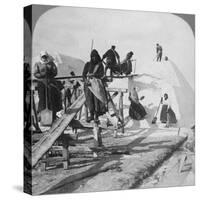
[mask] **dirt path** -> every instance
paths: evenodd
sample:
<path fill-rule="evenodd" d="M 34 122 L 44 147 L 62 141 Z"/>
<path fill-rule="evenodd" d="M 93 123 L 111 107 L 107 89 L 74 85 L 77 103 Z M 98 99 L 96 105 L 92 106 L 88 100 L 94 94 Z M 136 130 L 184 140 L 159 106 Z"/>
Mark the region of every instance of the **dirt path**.
<path fill-rule="evenodd" d="M 38 179 L 35 179 L 35 193 L 48 193 L 89 192 L 115 190 L 129 189 L 138 187 L 141 182 L 147 177 L 151 175 L 157 168 L 164 161 L 185 141 L 186 137 L 177 135 L 177 129 L 143 129 L 141 130 L 137 130 L 130 132 L 126 135 L 120 136 L 117 138 L 113 138 L 110 134 L 104 135 L 103 140 L 105 147 L 104 151 L 100 151 L 99 154 L 100 158 L 95 160 L 90 158 L 89 160 L 83 159 L 84 163 L 89 165 L 84 167 L 76 166 L 80 161 L 77 162 L 77 158 L 72 162 L 71 169 L 66 171 L 59 171 L 58 175 L 55 170 L 47 172 L 42 176 L 38 176 Z M 113 153 L 116 149 L 124 153 L 117 154 Z M 91 141 L 86 140 L 84 145 L 89 146 Z M 41 184 L 40 179 L 44 180 L 44 175 L 46 181 Z"/>

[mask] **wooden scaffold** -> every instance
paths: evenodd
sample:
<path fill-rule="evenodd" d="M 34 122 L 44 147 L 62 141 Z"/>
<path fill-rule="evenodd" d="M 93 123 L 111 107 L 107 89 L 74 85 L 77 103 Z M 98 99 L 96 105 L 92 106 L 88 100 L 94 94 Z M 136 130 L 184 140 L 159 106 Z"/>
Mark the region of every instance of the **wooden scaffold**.
<path fill-rule="evenodd" d="M 85 104 L 85 96 L 83 92 L 81 94 L 70 107 L 67 108 L 65 113 L 57 120 L 54 123 L 51 128 L 47 131 L 43 133 L 37 134 L 33 134 L 32 139 L 33 144 L 32 149 L 31 155 L 32 155 L 31 163 L 32 168 L 37 168 L 40 170 L 45 170 L 48 163 L 53 162 L 63 162 L 63 169 L 68 169 L 70 164 L 69 147 L 71 145 L 75 146 L 78 141 L 78 137 L 74 138 L 68 134 L 64 134 L 65 129 L 69 126 L 74 130 L 81 129 L 93 129 L 94 147 L 100 147 L 103 145 L 102 138 L 101 134 L 103 129 L 113 130 L 115 135 L 120 128 L 123 134 L 125 125 L 124 121 L 123 104 L 123 99 L 124 93 L 128 93 L 128 89 L 114 88 L 106 88 L 108 99 L 108 104 L 110 108 L 112 108 L 113 112 L 112 114 L 108 112 L 107 115 L 108 118 L 112 124 L 112 126 L 106 126 L 99 123 L 100 122 L 88 123 L 86 122 L 88 114 L 88 110 Z M 48 152 L 53 149 L 62 152 L 62 156 L 58 158 L 50 157 Z M 134 75 L 129 76 L 116 76 L 111 78 L 128 78 L 131 83 Z M 118 95 L 119 96 L 118 110 L 112 100 Z M 85 120 L 81 119 L 83 107 L 85 111 Z M 60 77 L 56 79 L 67 79 L 73 77 Z M 73 78 L 83 78 L 80 76 L 74 76 Z M 112 120 L 114 115 L 117 120 Z M 59 143 L 59 147 L 55 144 Z M 129 89 L 131 86 L 129 82 Z"/>

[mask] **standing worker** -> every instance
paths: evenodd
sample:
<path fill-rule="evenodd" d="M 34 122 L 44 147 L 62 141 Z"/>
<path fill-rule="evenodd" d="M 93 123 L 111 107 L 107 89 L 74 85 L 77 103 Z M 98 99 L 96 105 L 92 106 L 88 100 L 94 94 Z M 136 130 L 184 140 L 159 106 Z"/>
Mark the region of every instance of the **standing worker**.
<path fill-rule="evenodd" d="M 56 80 L 55 77 L 57 74 L 57 68 L 50 55 L 45 51 L 40 53 L 40 61 L 35 63 L 34 70 L 34 75 L 36 79 L 37 77 L 38 83 L 37 88 L 39 97 L 38 114 L 42 111 L 46 108 L 47 108 L 52 111 L 52 116 L 53 122 L 56 118 L 56 113 L 62 109 L 62 106 L 61 91 L 63 88 L 63 84 L 62 86 L 61 82 Z"/>
<path fill-rule="evenodd" d="M 157 60 L 157 62 L 161 62 L 162 56 L 162 50 L 163 52 L 162 47 L 162 46 L 157 43 L 156 46 Z"/>
<path fill-rule="evenodd" d="M 110 74 L 112 77 L 113 72 L 115 72 L 115 73 L 120 71 L 119 69 L 118 71 L 118 66 L 120 66 L 120 57 L 116 50 L 115 51 L 116 46 L 112 45 L 111 48 L 112 49 L 110 49 L 103 55 L 102 60 L 103 61 L 106 57 L 106 63 L 105 74 L 106 74 L 108 67 L 110 70 Z"/>
<path fill-rule="evenodd" d="M 84 86 L 84 91 L 86 99 L 86 104 L 89 109 L 90 113 L 90 118 L 86 121 L 88 122 L 92 121 L 90 120 L 98 121 L 98 117 L 101 115 L 105 114 L 107 111 L 107 98 L 104 83 L 103 85 L 102 79 L 104 76 L 104 68 L 101 59 L 97 50 L 93 49 L 90 56 L 90 61 L 85 64 L 83 72 Z"/>

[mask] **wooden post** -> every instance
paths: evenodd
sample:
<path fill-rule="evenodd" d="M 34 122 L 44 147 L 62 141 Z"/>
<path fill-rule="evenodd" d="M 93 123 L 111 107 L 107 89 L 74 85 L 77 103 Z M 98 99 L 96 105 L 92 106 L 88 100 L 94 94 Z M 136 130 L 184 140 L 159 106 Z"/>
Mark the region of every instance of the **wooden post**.
<path fill-rule="evenodd" d="M 85 121 L 89 120 L 88 119 L 88 109 L 86 105 L 87 104 L 84 104 L 85 116 Z"/>
<path fill-rule="evenodd" d="M 63 157 L 64 159 L 63 163 L 63 167 L 65 170 L 69 168 L 70 161 L 69 160 L 69 152 L 68 145 L 63 145 Z"/>
<path fill-rule="evenodd" d="M 81 118 L 83 106 L 82 106 L 79 112 L 78 119 L 79 120 L 81 120 Z"/>
<path fill-rule="evenodd" d="M 120 92 L 119 103 L 119 113 L 122 120 L 122 130 L 121 128 L 123 134 L 124 132 L 124 120 L 123 107 L 123 92 Z"/>
<path fill-rule="evenodd" d="M 38 121 L 38 118 L 36 108 L 34 96 L 34 91 L 31 91 L 32 104 L 33 112 L 35 119 L 35 123 L 32 123 L 35 125 L 36 131 L 37 131 L 41 132 Z M 34 122 L 34 120 L 31 121 Z"/>
<path fill-rule="evenodd" d="M 45 154 L 42 159 L 43 160 L 39 162 L 39 169 L 38 167 L 39 170 L 37 171 L 42 172 L 46 171 L 46 165 L 47 167 L 45 159 L 47 158 L 46 154 Z"/>
<path fill-rule="evenodd" d="M 108 93 L 107 91 L 108 101 L 112 107 L 114 112 L 115 113 L 118 120 L 118 121 L 122 122 L 122 120 L 116 107 L 111 97 L 109 92 Z"/>
<path fill-rule="evenodd" d="M 101 130 L 101 128 L 99 126 L 98 122 L 94 122 L 93 132 L 94 134 L 94 145 L 95 147 L 99 147 L 102 146 Z"/>
<path fill-rule="evenodd" d="M 132 92 L 134 85 L 134 76 L 130 76 L 129 78 L 128 76 L 128 91 L 129 93 Z"/>
<path fill-rule="evenodd" d="M 117 138 L 117 130 L 114 130 L 114 132 L 113 137 L 116 138 Z"/>

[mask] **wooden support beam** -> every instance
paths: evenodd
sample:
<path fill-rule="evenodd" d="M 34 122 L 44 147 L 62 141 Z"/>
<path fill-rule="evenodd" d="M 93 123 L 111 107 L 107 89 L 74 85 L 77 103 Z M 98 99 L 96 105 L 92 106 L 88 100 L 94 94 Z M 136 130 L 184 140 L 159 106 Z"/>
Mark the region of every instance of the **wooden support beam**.
<path fill-rule="evenodd" d="M 97 147 L 101 147 L 102 145 L 101 129 L 99 126 L 98 122 L 95 122 L 94 125 L 93 129 L 94 139 L 94 146 Z"/>
<path fill-rule="evenodd" d="M 124 120 L 123 107 L 123 92 L 120 92 L 119 105 L 119 113 L 122 120 L 122 124 L 124 124 Z M 124 133 L 124 126 L 122 126 L 122 133 Z"/>
<path fill-rule="evenodd" d="M 128 75 L 121 75 L 117 76 L 117 75 L 110 76 L 106 76 L 106 78 L 119 79 L 126 78 L 130 78 L 140 75 L 138 74 L 132 74 Z M 71 79 L 80 79 L 82 81 L 83 80 L 83 76 L 72 76 L 74 77 L 70 76 L 64 76 L 60 77 L 56 77 L 54 78 L 58 80 Z M 32 79 L 33 84 L 34 83 L 38 82 L 38 79 Z"/>
<path fill-rule="evenodd" d="M 109 91 L 108 93 L 107 91 L 108 101 L 112 107 L 116 115 L 117 119 L 121 122 L 122 122 L 122 119 L 118 112 L 118 110 L 117 110 L 115 105 L 113 101 L 111 95 L 110 97 Z"/>
<path fill-rule="evenodd" d="M 128 76 L 128 91 L 129 93 L 133 91 L 134 83 L 134 76 L 130 76 L 129 78 Z"/>
<path fill-rule="evenodd" d="M 65 79 L 83 79 L 83 76 L 64 76 L 62 77 L 56 77 L 55 79 L 59 80 L 62 79 L 60 80 Z"/>
<path fill-rule="evenodd" d="M 32 106 L 34 117 L 35 121 L 34 125 L 35 123 L 35 127 L 37 131 L 41 132 L 38 121 L 38 118 L 36 108 L 34 96 L 34 91 L 31 91 L 31 96 Z M 32 124 L 34 121 L 34 120 L 32 120 Z"/>
<path fill-rule="evenodd" d="M 85 102 L 85 97 L 83 93 L 67 110 L 65 114 L 59 119 L 55 122 L 51 128 L 32 148 L 32 167 L 34 167 L 41 158 L 49 149 L 63 132 L 80 109 Z"/>
<path fill-rule="evenodd" d="M 109 78 L 127 78 L 131 77 L 138 76 L 138 74 L 131 74 L 129 75 L 120 75 L 116 76 L 118 75 L 112 76 L 106 76 Z"/>
<path fill-rule="evenodd" d="M 85 121 L 89 120 L 88 119 L 88 109 L 86 104 L 84 104 L 84 109 L 85 117 Z"/>
<path fill-rule="evenodd" d="M 83 105 L 80 109 L 79 113 L 78 114 L 78 120 L 81 120 L 82 111 L 83 109 Z"/>
<path fill-rule="evenodd" d="M 64 159 L 63 163 L 63 167 L 65 170 L 68 169 L 70 163 L 69 156 L 69 152 L 68 145 L 63 145 L 63 159 Z"/>
<path fill-rule="evenodd" d="M 138 74 L 132 74 L 128 75 L 117 75 L 119 76 L 115 75 L 111 76 L 106 76 L 106 78 L 116 78 L 120 79 L 123 78 L 127 78 L 135 76 L 138 76 Z M 72 76 L 74 77 L 70 76 L 64 76 L 62 77 L 56 77 L 55 79 L 59 80 L 62 79 L 60 80 L 65 79 L 83 79 L 83 77 L 81 76 Z"/>
<path fill-rule="evenodd" d="M 122 88 L 107 88 L 105 89 L 109 92 L 120 92 L 127 93 L 128 91 L 128 89 Z"/>
<path fill-rule="evenodd" d="M 38 169 L 38 171 L 42 172 L 46 171 L 46 166 L 47 168 L 48 162 L 46 160 L 47 156 L 45 155 L 44 154 L 42 159 L 46 161 L 44 162 L 40 162 Z"/>
<path fill-rule="evenodd" d="M 70 124 L 71 127 L 78 129 L 93 129 L 94 124 L 90 122 L 91 123 L 88 123 L 84 121 L 73 120 Z M 99 124 L 99 126 L 101 129 L 110 130 L 119 130 L 117 129 L 122 128 L 122 125 L 119 125 L 118 127 L 117 123 L 116 123 L 111 119 L 109 118 L 112 118 L 107 115 L 109 114 L 106 114 L 109 119 L 113 125 L 114 126 L 107 126 L 109 127 Z"/>

